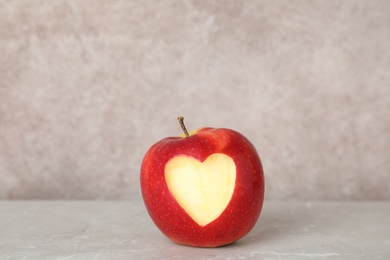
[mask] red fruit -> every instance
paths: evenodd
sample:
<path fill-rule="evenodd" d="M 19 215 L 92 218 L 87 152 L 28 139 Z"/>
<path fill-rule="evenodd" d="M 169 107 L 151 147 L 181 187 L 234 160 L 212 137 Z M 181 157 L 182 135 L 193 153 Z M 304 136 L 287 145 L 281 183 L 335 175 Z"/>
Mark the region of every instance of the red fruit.
<path fill-rule="evenodd" d="M 258 219 L 262 208 L 264 197 L 264 179 L 262 165 L 255 148 L 246 137 L 233 130 L 222 128 L 202 128 L 187 136 L 165 138 L 153 145 L 147 152 L 141 165 L 141 189 L 145 205 L 149 214 L 156 225 L 167 237 L 179 244 L 201 247 L 217 247 L 234 242 L 246 235 L 254 226 Z M 184 132 L 188 134 L 183 123 L 183 118 L 179 118 Z"/>

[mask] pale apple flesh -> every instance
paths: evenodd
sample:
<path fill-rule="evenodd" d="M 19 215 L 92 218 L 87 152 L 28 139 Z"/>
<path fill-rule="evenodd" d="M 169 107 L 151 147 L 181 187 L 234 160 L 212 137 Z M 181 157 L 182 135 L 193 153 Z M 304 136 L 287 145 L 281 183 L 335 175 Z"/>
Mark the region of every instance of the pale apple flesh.
<path fill-rule="evenodd" d="M 209 156 L 203 163 L 196 159 L 186 156 L 177 156 L 171 159 L 167 164 L 165 168 L 165 178 L 169 189 L 179 204 L 198 225 L 205 226 L 219 217 L 228 205 L 232 197 L 234 190 L 236 178 L 236 167 L 232 158 L 224 154 L 216 153 Z"/>

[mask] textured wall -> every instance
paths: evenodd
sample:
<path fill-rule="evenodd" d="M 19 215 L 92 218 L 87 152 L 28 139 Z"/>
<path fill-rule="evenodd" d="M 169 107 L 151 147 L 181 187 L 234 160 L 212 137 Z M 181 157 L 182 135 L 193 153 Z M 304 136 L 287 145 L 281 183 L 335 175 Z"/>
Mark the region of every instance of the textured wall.
<path fill-rule="evenodd" d="M 270 200 L 303 199 L 390 199 L 390 1 L 321 1 L 87 1 L 0 1 L 0 198 L 127 199 L 139 195 L 139 169 L 142 158 L 149 146 L 163 137 L 179 134 L 181 130 L 176 120 L 177 115 L 184 115 L 189 129 L 207 126 L 234 128 L 247 136 L 257 148 L 262 158 L 266 177 L 266 198 Z"/>

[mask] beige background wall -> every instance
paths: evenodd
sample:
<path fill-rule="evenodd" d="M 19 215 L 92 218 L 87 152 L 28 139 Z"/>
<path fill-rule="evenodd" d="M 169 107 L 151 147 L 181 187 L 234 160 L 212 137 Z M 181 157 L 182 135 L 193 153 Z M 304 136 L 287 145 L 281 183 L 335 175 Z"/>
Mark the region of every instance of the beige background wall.
<path fill-rule="evenodd" d="M 139 168 L 144 153 L 155 142 L 164 137 L 180 134 L 181 130 L 176 120 L 177 115 L 184 115 L 189 129 L 207 126 L 234 128 L 247 136 L 257 148 L 262 159 L 266 176 L 267 200 L 334 199 L 390 199 L 390 1 L 188 1 L 26 1 L 0 1 L 0 199 L 30 198 L 37 199 L 126 199 L 139 195 Z"/>

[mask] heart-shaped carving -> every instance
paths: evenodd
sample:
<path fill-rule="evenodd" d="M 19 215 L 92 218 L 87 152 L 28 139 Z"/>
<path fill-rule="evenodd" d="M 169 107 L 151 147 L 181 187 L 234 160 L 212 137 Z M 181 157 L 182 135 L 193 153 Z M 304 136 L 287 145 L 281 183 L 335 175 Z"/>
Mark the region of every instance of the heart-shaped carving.
<path fill-rule="evenodd" d="M 232 158 L 224 154 L 218 153 L 210 155 L 203 163 L 191 157 L 185 156 L 177 156 L 171 159 L 167 164 L 165 168 L 165 178 L 169 189 L 178 203 L 189 215 L 196 222 L 201 226 L 205 226 L 220 216 L 230 202 L 234 191 L 236 176 L 236 167 Z"/>

